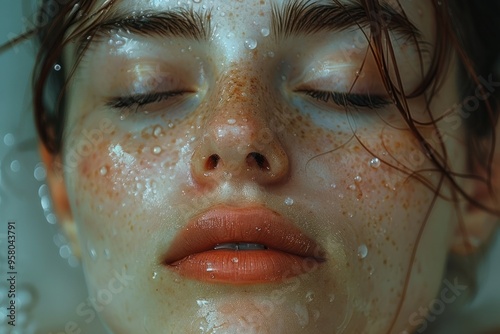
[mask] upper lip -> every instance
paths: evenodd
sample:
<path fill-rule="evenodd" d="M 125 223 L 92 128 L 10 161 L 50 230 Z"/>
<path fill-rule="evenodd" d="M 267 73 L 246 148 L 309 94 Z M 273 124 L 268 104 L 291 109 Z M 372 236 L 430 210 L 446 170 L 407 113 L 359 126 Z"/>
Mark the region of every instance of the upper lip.
<path fill-rule="evenodd" d="M 173 264 L 190 255 L 212 250 L 218 245 L 226 243 L 247 243 L 262 244 L 268 249 L 279 251 L 306 258 L 312 258 L 318 261 L 325 261 L 324 252 L 314 240 L 305 234 L 288 220 L 276 212 L 264 207 L 247 207 L 239 208 L 224 206 L 217 206 L 194 217 L 175 237 L 169 249 L 163 258 L 163 262 L 169 265 Z"/>

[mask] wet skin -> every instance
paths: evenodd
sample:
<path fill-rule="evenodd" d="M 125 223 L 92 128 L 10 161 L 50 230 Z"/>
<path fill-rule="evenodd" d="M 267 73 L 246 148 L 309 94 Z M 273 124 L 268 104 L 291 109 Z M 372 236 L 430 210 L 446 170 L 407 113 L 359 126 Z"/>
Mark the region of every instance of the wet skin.
<path fill-rule="evenodd" d="M 124 289 L 105 302 L 100 315 L 114 333 L 327 333 L 387 333 L 404 293 L 405 298 L 393 332 L 411 331 L 410 315 L 434 298 L 443 276 L 443 269 L 455 227 L 454 206 L 444 199 L 434 199 L 434 192 L 407 173 L 432 167 L 392 103 L 377 108 L 339 105 L 338 101 L 317 99 L 309 93 L 315 90 L 351 93 L 387 97 L 375 64 L 360 30 L 322 31 L 313 34 L 276 36 L 271 27 L 271 3 L 267 1 L 237 1 L 215 3 L 204 1 L 190 5 L 196 12 L 211 8 L 211 32 L 206 39 L 160 36 L 145 37 L 116 29 L 91 46 L 70 83 L 63 162 L 72 215 L 77 224 L 84 268 L 91 296 L 97 296 L 122 269 L 133 278 Z M 174 239 L 192 217 L 218 204 L 236 208 L 264 206 L 288 219 L 322 248 L 326 261 L 287 281 L 244 285 L 203 282 L 184 277 L 164 266 L 162 258 Z M 421 79 L 415 47 L 394 33 L 392 37 L 405 88 L 410 91 Z M 434 16 L 429 2 L 401 1 L 411 21 L 423 32 L 423 39 L 432 45 Z M 430 107 L 438 115 L 457 102 L 453 67 Z M 465 147 L 459 139 L 462 130 L 439 124 L 442 131 L 451 135 L 445 146 L 454 156 L 456 171 L 465 169 Z M 123 1 L 116 5 L 126 11 L 165 11 L 177 7 L 177 1 Z M 127 105 L 123 97 L 136 94 L 177 92 L 142 105 Z M 427 121 L 424 98 L 409 99 L 409 104 L 417 119 Z M 439 183 L 440 173 L 428 172 L 421 175 L 435 188 Z M 433 128 L 422 126 L 420 130 L 432 137 Z M 418 241 L 414 263 L 410 259 Z M 408 271 L 411 279 L 404 290 Z M 419 241 L 419 231 L 426 225 Z"/>

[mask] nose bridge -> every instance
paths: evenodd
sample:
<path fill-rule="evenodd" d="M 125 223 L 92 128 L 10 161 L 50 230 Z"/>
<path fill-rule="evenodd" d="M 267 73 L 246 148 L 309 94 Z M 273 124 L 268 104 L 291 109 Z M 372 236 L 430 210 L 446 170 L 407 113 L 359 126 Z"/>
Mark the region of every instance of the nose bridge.
<path fill-rule="evenodd" d="M 247 65 L 243 66 L 235 66 L 229 70 L 218 80 L 214 94 L 216 99 L 209 108 L 210 112 L 205 135 L 210 135 L 216 144 L 233 152 L 238 151 L 242 155 L 247 149 L 261 150 L 263 146 L 269 144 L 270 138 L 276 136 L 270 128 L 272 113 L 268 112 L 272 109 L 272 100 L 269 95 L 270 91 L 267 82 L 259 69 L 254 66 Z"/>
<path fill-rule="evenodd" d="M 258 116 L 258 110 L 262 105 L 263 94 L 266 92 L 266 85 L 265 80 L 259 79 L 258 73 L 249 73 L 249 70 L 241 70 L 233 69 L 223 76 L 219 82 L 218 87 L 219 104 L 217 114 L 236 114 L 243 118 L 250 116 Z"/>
<path fill-rule="evenodd" d="M 192 171 L 194 178 L 201 182 L 205 182 L 209 179 L 221 180 L 218 177 L 230 175 L 241 180 L 245 179 L 262 183 L 272 183 L 282 179 L 288 172 L 288 157 L 276 134 L 269 126 L 271 117 L 269 110 L 273 110 L 271 99 L 265 97 L 267 89 L 264 82 L 259 81 L 258 73 L 249 74 L 239 70 L 232 70 L 219 80 L 214 94 L 215 100 L 209 108 L 210 115 L 207 120 L 200 143 L 193 154 Z"/>

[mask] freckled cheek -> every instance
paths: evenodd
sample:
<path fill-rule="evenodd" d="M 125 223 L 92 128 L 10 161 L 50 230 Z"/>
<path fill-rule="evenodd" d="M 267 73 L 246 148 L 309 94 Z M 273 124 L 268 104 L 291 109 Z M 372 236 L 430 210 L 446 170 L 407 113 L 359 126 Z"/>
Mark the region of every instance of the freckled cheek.
<path fill-rule="evenodd" d="M 170 182 L 169 173 L 173 173 L 172 169 L 179 160 L 179 146 L 177 142 L 175 133 L 168 135 L 153 126 L 147 129 L 151 134 L 156 128 L 156 135 L 135 134 L 116 131 L 113 135 L 104 138 L 84 151 L 76 149 L 83 138 L 76 137 L 72 139 L 66 151 L 67 164 L 73 166 L 69 171 L 69 179 L 75 194 L 75 205 L 84 206 L 91 212 L 107 215 L 120 211 L 120 215 L 124 211 L 120 204 L 126 203 L 133 204 L 141 203 L 141 199 L 145 199 L 143 195 L 146 188 L 155 185 L 162 189 L 161 183 Z"/>

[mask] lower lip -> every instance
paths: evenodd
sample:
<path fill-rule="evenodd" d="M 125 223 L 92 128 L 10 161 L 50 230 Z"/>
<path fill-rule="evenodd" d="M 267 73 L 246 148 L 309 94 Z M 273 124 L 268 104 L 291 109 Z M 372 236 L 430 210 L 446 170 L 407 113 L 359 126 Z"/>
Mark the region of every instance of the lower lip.
<path fill-rule="evenodd" d="M 182 276 L 204 282 L 234 284 L 252 284 L 261 283 L 282 282 L 296 276 L 315 271 L 320 264 L 319 260 L 312 258 L 302 257 L 274 250 L 213 250 L 191 255 L 168 265 L 172 269 Z"/>

